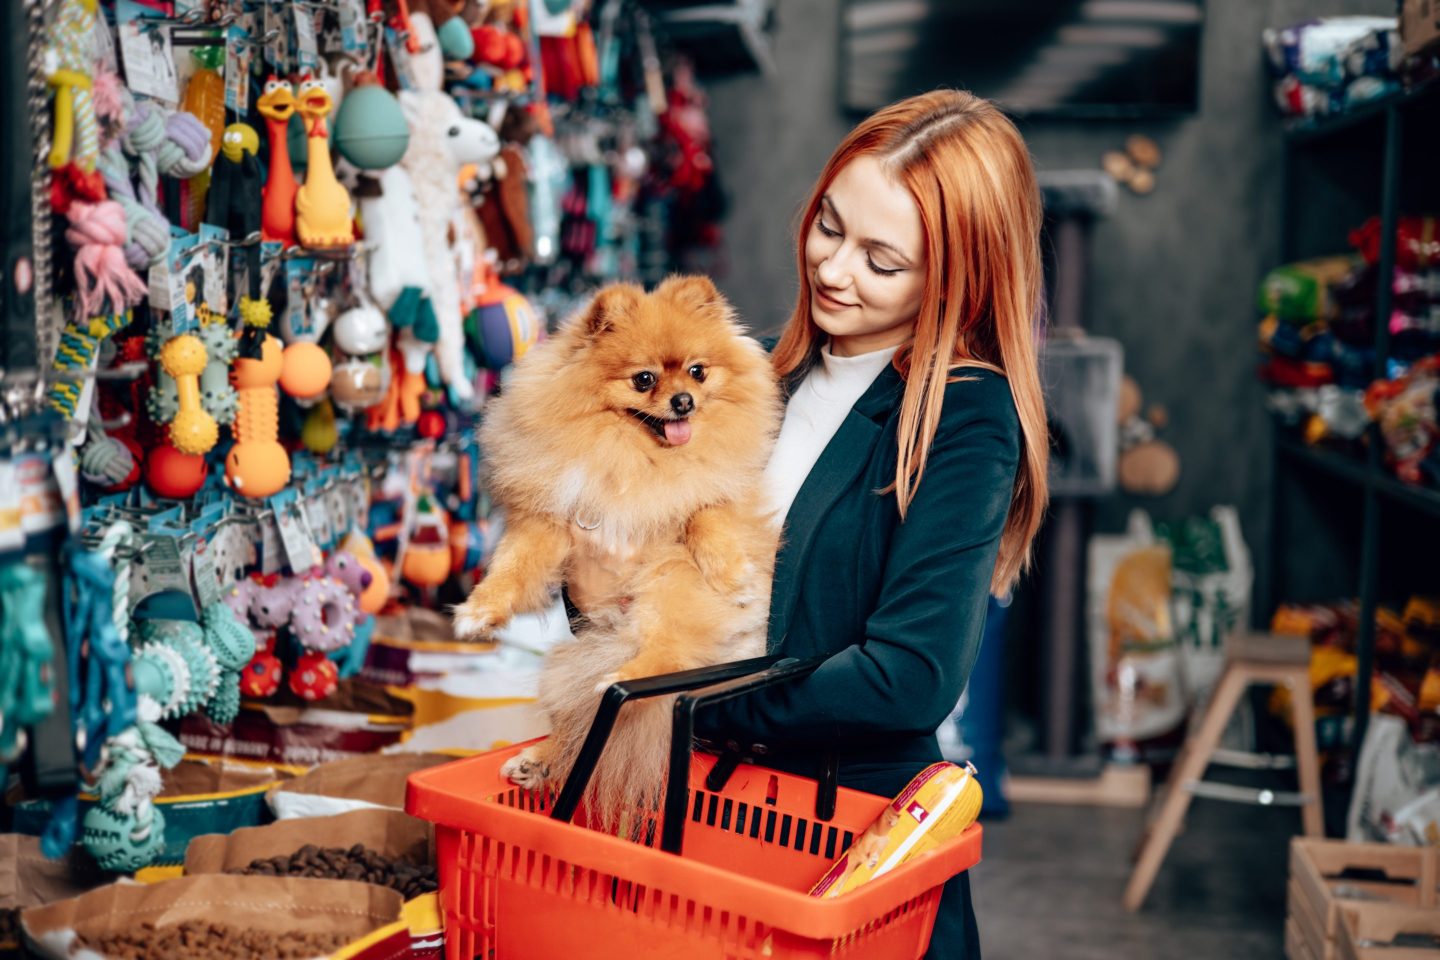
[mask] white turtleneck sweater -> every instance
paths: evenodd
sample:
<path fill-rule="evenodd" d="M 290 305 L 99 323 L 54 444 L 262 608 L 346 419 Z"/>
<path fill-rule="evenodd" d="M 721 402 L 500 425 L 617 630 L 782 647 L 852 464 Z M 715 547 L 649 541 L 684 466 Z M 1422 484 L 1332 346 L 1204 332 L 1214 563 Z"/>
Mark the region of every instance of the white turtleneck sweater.
<path fill-rule="evenodd" d="M 777 526 L 783 523 L 794 500 L 809 473 L 851 409 L 893 357 L 898 348 L 892 347 L 854 356 L 834 356 L 827 343 L 821 350 L 821 362 L 811 370 L 789 399 L 779 436 L 764 475 L 764 485 Z"/>

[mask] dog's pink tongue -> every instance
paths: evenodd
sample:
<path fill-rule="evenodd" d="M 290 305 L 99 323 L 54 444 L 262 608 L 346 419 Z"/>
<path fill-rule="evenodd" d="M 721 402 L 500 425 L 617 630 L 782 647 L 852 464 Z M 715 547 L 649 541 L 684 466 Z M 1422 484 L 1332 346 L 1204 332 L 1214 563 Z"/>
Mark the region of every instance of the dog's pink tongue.
<path fill-rule="evenodd" d="M 672 446 L 678 446 L 686 444 L 691 438 L 692 427 L 688 420 L 667 420 L 664 424 L 664 432 L 667 443 Z"/>

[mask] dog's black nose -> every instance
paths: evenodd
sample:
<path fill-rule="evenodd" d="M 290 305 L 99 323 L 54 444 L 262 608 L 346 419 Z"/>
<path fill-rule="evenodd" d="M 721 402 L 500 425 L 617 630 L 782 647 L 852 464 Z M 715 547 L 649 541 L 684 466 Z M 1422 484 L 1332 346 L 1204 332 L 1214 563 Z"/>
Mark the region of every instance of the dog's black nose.
<path fill-rule="evenodd" d="M 693 397 L 688 393 L 679 393 L 671 397 L 670 403 L 673 411 L 680 416 L 685 416 L 690 414 L 694 409 L 694 404 Z"/>

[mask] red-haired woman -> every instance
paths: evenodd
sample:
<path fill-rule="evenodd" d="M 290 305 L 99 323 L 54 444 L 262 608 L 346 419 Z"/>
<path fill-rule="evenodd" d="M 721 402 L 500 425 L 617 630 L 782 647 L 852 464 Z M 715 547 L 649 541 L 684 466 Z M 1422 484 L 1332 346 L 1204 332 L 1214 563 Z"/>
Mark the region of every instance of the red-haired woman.
<path fill-rule="evenodd" d="M 702 736 L 762 748 L 765 763 L 816 776 L 822 755 L 839 752 L 841 785 L 893 797 L 917 771 L 941 757 L 935 734 L 966 685 L 981 640 L 988 594 L 1005 594 L 1024 568 L 1047 501 L 1047 433 L 1034 344 L 1042 287 L 1040 198 L 1027 149 L 1014 125 L 989 102 L 962 92 L 940 91 L 908 99 L 876 113 L 854 129 L 829 160 L 805 207 L 798 242 L 799 300 L 772 355 L 789 399 L 766 482 L 784 529 L 774 580 L 769 631 L 770 652 L 803 658 L 828 654 L 828 661 L 803 681 L 756 692 L 701 714 Z M 966 875 L 946 887 L 928 956 L 975 958 L 980 950 Z"/>

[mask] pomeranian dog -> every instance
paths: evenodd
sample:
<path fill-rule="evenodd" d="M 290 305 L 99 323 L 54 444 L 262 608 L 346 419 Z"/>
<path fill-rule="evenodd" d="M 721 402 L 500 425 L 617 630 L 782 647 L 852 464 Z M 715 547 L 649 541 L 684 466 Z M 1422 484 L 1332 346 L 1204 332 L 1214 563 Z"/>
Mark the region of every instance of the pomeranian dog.
<path fill-rule="evenodd" d="M 596 568 L 608 572 L 598 596 L 586 596 L 585 625 L 546 655 L 538 698 L 550 721 L 551 736 L 510 760 L 502 772 L 515 784 L 534 790 L 559 789 L 572 768 L 605 689 L 613 683 L 763 655 L 777 532 L 765 509 L 759 484 L 782 414 L 777 380 L 761 347 L 743 333 L 728 303 L 707 278 L 673 276 L 650 294 L 632 284 L 610 285 L 551 338 L 534 347 L 511 369 L 499 397 L 487 404 L 481 438 L 493 500 L 505 509 L 506 527 L 486 576 L 453 614 L 458 639 L 483 638 L 516 614 L 546 607 L 557 584 Z M 585 796 L 592 823 L 614 830 L 625 815 L 653 813 L 664 789 L 673 696 L 630 702 L 623 709 Z"/>

